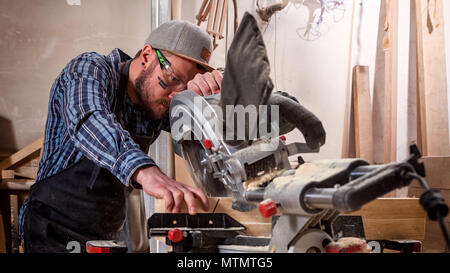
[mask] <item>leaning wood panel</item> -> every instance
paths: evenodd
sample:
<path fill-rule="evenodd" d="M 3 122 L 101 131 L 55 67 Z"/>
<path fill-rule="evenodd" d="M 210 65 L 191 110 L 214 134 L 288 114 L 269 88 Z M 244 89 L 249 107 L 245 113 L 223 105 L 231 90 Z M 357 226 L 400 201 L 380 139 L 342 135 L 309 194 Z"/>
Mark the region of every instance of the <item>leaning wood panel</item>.
<path fill-rule="evenodd" d="M 385 36 L 383 42 L 383 47 L 385 54 L 385 71 L 384 102 L 384 163 L 396 161 L 397 141 L 396 143 L 397 133 L 397 98 L 398 54 L 398 1 L 386 0 L 386 9 Z"/>
<path fill-rule="evenodd" d="M 450 189 L 450 156 L 444 156 L 430 157 L 428 156 L 421 159 L 425 166 L 426 177 L 425 178 L 430 187 L 441 189 Z M 413 185 L 419 185 L 417 183 Z"/>
<path fill-rule="evenodd" d="M 372 117 L 370 93 L 369 74 L 369 66 L 355 66 L 353 72 L 353 97 L 354 113 L 356 157 L 366 160 L 370 163 L 374 163 L 373 154 L 373 138 Z"/>
<path fill-rule="evenodd" d="M 445 39 L 443 9 L 443 1 L 439 0 L 432 1 L 426 0 L 416 0 L 417 47 L 417 76 L 419 107 L 418 117 L 420 120 L 420 146 L 424 155 L 433 156 L 450 155 L 448 120 L 448 111 L 445 46 Z"/>

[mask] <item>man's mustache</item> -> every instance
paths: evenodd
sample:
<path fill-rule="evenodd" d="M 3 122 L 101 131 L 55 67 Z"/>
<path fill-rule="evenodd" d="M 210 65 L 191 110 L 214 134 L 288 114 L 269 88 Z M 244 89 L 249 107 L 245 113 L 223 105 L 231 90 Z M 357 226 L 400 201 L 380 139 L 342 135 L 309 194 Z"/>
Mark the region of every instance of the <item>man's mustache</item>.
<path fill-rule="evenodd" d="M 170 105 L 170 100 L 160 99 L 156 100 L 156 103 L 164 106 L 169 107 Z"/>

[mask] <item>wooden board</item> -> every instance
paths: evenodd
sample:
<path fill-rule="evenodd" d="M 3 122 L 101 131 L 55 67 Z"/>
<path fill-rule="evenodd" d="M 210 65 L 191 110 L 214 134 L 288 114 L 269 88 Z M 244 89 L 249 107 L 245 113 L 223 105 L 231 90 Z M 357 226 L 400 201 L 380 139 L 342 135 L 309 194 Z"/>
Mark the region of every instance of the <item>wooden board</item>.
<path fill-rule="evenodd" d="M 443 9 L 443 1 L 416 0 L 417 50 L 417 82 L 418 102 L 419 110 L 418 114 L 419 122 L 418 134 L 420 143 L 420 147 L 423 155 L 433 156 L 450 155 L 448 120 L 448 109 L 445 46 L 445 39 Z"/>
<path fill-rule="evenodd" d="M 352 60 L 353 40 L 353 31 L 356 5 L 353 3 L 351 19 L 352 18 L 351 24 L 350 39 L 349 43 L 348 60 L 348 72 L 347 85 L 345 99 L 345 103 L 343 131 L 341 158 L 348 158 L 350 155 L 350 146 L 354 145 L 352 144 L 350 139 L 351 133 L 351 124 L 350 120 L 351 114 L 351 104 L 350 100 L 351 96 L 352 76 L 352 65 L 351 58 Z"/>
<path fill-rule="evenodd" d="M 353 100 L 354 112 L 355 144 L 356 158 L 360 158 L 365 160 L 372 164 L 374 163 L 373 154 L 373 138 L 372 117 L 370 93 L 369 74 L 369 66 L 355 66 L 353 70 Z"/>
<path fill-rule="evenodd" d="M 0 178 L 3 179 L 13 179 L 15 174 L 14 170 L 1 170 L 0 173 Z"/>
<path fill-rule="evenodd" d="M 423 240 L 425 236 L 426 213 L 421 207 L 417 198 L 379 198 L 362 207 L 359 211 L 342 214 L 345 215 L 359 215 L 362 217 L 365 234 L 367 240 Z"/>
<path fill-rule="evenodd" d="M 385 36 L 383 42 L 383 47 L 385 54 L 384 103 L 384 163 L 387 163 L 396 161 L 397 141 L 397 102 L 398 50 L 398 1 L 392 0 L 386 0 L 386 9 Z"/>
<path fill-rule="evenodd" d="M 425 178 L 430 187 L 434 188 L 443 189 L 450 189 L 450 156 L 426 156 L 421 159 L 425 166 L 426 177 Z M 412 185 L 418 185 L 417 183 Z"/>
<path fill-rule="evenodd" d="M 38 151 L 42 148 L 44 139 L 43 136 L 32 143 L 0 162 L 0 170 L 5 170 L 18 163 L 29 156 Z"/>

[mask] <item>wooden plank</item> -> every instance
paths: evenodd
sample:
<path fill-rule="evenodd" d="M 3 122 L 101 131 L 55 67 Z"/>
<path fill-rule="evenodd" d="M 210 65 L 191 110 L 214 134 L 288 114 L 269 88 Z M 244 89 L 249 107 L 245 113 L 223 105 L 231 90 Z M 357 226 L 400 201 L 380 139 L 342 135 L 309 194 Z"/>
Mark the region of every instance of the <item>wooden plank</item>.
<path fill-rule="evenodd" d="M 425 181 L 426 179 L 428 185 L 433 188 L 444 189 L 450 189 L 450 156 L 438 156 L 436 157 L 424 157 L 421 159 L 425 166 L 425 170 L 426 174 Z"/>
<path fill-rule="evenodd" d="M 351 105 L 350 100 L 351 96 L 350 91 L 351 93 L 352 79 L 352 63 L 353 39 L 353 35 L 354 21 L 356 6 L 354 3 L 352 9 L 351 22 L 351 26 L 349 46 L 348 57 L 348 69 L 347 67 L 348 74 L 346 90 L 345 103 L 343 133 L 342 143 L 341 158 L 348 158 L 350 155 L 350 133 L 351 129 L 350 129 Z"/>
<path fill-rule="evenodd" d="M 445 39 L 443 9 L 443 1 L 416 0 L 417 50 L 417 84 L 419 112 L 418 117 L 420 120 L 419 136 L 420 134 L 421 147 L 423 155 L 432 156 L 450 155 L 448 119 L 447 81 L 446 74 Z"/>
<path fill-rule="evenodd" d="M 0 174 L 0 178 L 3 179 L 12 179 L 14 178 L 14 174 L 15 174 L 14 170 L 1 170 Z"/>
<path fill-rule="evenodd" d="M 386 0 L 386 12 L 385 35 L 383 42 L 383 47 L 385 54 L 385 78 L 384 101 L 384 163 L 387 163 L 396 161 L 396 153 L 397 149 L 396 145 L 397 131 L 397 97 L 398 53 L 398 1 Z"/>
<path fill-rule="evenodd" d="M 422 218 L 425 216 L 425 212 L 420 205 L 418 198 L 379 198 L 365 205 L 359 210 L 348 214 L 353 215 L 360 215 L 368 218 L 375 219 L 399 219 Z"/>
<path fill-rule="evenodd" d="M 363 223 L 365 235 L 367 240 L 418 240 L 423 241 L 425 237 L 425 220 L 418 220 L 417 218 L 407 219 L 379 219 L 363 218 Z"/>
<path fill-rule="evenodd" d="M 209 206 L 209 210 L 205 212 L 198 205 L 199 213 L 225 213 L 247 227 L 245 233 L 253 236 L 270 236 L 271 218 L 266 218 L 262 217 L 257 209 L 247 212 L 241 212 L 232 209 L 232 198 L 208 198 Z M 190 175 L 186 165 L 183 159 L 177 155 L 174 156 L 175 168 L 175 180 L 191 186 L 196 186 Z M 155 212 L 167 213 L 163 199 L 155 199 Z M 181 213 L 186 213 L 188 212 L 186 204 L 184 202 L 180 210 Z"/>
<path fill-rule="evenodd" d="M 360 158 L 365 160 L 372 164 L 374 163 L 373 152 L 373 138 L 372 117 L 370 93 L 369 74 L 369 66 L 355 66 L 353 70 L 353 103 L 354 107 L 355 141 L 356 158 Z"/>
<path fill-rule="evenodd" d="M 410 186 L 408 189 L 408 196 L 413 197 L 420 198 L 421 194 L 423 193 L 423 189 L 417 185 L 418 186 Z M 450 189 L 438 189 L 443 197 L 448 206 L 449 204 L 450 206 Z M 450 222 L 450 219 L 448 219 L 446 220 Z"/>
<path fill-rule="evenodd" d="M 43 136 L 35 141 L 7 158 L 0 162 L 0 170 L 4 170 L 9 168 L 37 151 L 42 148 L 44 139 Z"/>
<path fill-rule="evenodd" d="M 362 207 L 359 211 L 349 213 L 345 213 L 342 215 L 359 215 L 362 217 L 366 238 L 369 240 L 379 240 L 383 239 L 400 240 L 423 240 L 425 233 L 426 214 L 422 207 L 421 207 L 417 198 L 379 198 Z"/>
<path fill-rule="evenodd" d="M 14 173 L 16 177 L 17 176 L 32 179 L 36 179 L 37 177 L 38 168 L 36 167 L 30 167 L 22 166 L 24 167 L 19 167 L 14 169 Z"/>
<path fill-rule="evenodd" d="M 246 235 L 251 236 L 257 236 L 270 237 L 271 235 L 271 223 L 245 223 L 246 230 L 244 232 Z"/>
<path fill-rule="evenodd" d="M 443 236 L 442 231 L 438 222 L 428 221 L 427 220 L 425 238 L 423 241 L 422 248 L 422 252 L 427 253 L 440 253 L 449 252 L 448 248 L 447 250 L 446 242 Z"/>

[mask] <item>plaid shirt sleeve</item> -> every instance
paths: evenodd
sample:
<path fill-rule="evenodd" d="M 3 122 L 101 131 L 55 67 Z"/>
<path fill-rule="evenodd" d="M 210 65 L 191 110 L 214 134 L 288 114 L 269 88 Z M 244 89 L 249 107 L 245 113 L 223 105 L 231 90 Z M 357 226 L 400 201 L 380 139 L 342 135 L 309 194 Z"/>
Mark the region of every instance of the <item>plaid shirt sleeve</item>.
<path fill-rule="evenodd" d="M 71 139 L 74 143 L 76 148 L 82 152 L 86 157 L 98 165 L 109 170 L 114 175 L 125 185 L 129 186 L 131 181 L 131 177 L 138 168 L 147 165 L 156 165 L 154 161 L 146 154 L 140 150 L 139 146 L 133 141 L 128 131 L 124 130 L 112 111 L 109 98 L 113 96 L 114 88 L 111 87 L 108 73 L 103 70 L 102 66 L 94 61 L 85 59 L 74 63 L 69 73 L 66 74 L 65 81 L 65 89 L 63 100 L 63 116 Z"/>

